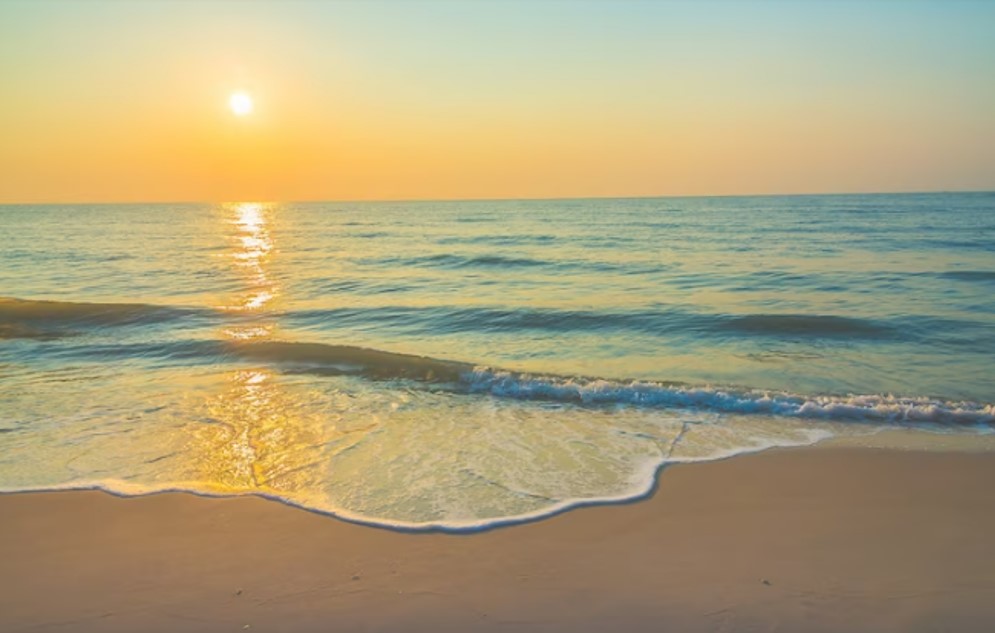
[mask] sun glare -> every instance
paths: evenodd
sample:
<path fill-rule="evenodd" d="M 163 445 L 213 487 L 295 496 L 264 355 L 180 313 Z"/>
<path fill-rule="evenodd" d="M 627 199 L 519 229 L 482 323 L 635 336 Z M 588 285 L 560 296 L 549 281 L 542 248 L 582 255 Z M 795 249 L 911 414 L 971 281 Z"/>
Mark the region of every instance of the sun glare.
<path fill-rule="evenodd" d="M 238 116 L 244 116 L 250 114 L 253 108 L 253 103 L 251 97 L 247 94 L 243 92 L 238 92 L 232 94 L 229 100 L 229 105 L 234 114 Z"/>

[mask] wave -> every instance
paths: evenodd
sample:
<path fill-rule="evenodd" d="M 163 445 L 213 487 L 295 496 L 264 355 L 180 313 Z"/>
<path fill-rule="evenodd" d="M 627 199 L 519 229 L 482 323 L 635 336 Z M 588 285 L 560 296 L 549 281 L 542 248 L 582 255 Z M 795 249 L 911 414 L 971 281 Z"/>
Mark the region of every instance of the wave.
<path fill-rule="evenodd" d="M 271 362 L 288 366 L 293 371 L 326 375 L 355 374 L 377 379 L 404 379 L 442 383 L 460 381 L 463 374 L 473 369 L 471 364 L 436 359 L 422 356 L 395 353 L 353 346 L 281 341 L 267 341 L 246 343 L 231 343 L 227 348 L 228 353 L 250 360 Z"/>
<path fill-rule="evenodd" d="M 682 329 L 695 327 L 686 314 L 678 310 L 655 312 L 613 312 L 594 310 L 533 309 L 529 308 L 509 309 L 490 307 L 456 307 L 448 306 L 418 307 L 400 306 L 352 307 L 299 311 L 285 315 L 290 323 L 320 328 L 350 325 L 395 327 L 410 333 L 501 332 L 534 331 L 563 332 L 590 331 L 617 331 L 622 330 L 652 333 L 676 332 Z"/>
<path fill-rule="evenodd" d="M 519 332 L 523 331 L 566 332 L 627 332 L 670 337 L 756 337 L 861 340 L 941 342 L 950 337 L 944 333 L 957 332 L 969 342 L 990 332 L 972 321 L 909 316 L 886 319 L 862 318 L 829 314 L 742 314 L 702 313 L 680 307 L 625 311 L 542 308 L 504 308 L 485 306 L 428 306 L 387 305 L 372 307 L 348 307 L 267 313 L 268 317 L 281 319 L 289 325 L 320 329 L 356 326 L 365 328 L 384 326 L 412 334 Z M 218 309 L 131 303 L 94 303 L 20 299 L 0 297 L 0 339 L 23 338 L 46 340 L 79 334 L 73 328 L 149 325 L 172 321 L 188 326 L 246 321 L 259 317 L 257 313 Z M 340 278 L 320 287 L 327 292 L 356 292 L 364 282 Z M 408 288 L 380 285 L 366 287 L 365 293 L 401 292 Z"/>
<path fill-rule="evenodd" d="M 462 381 L 469 392 L 521 399 L 536 399 L 589 404 L 618 404 L 649 407 L 700 409 L 726 413 L 779 415 L 803 418 L 860 421 L 936 423 L 967 425 L 986 425 L 995 423 L 995 404 L 888 395 L 807 396 L 785 392 L 695 386 L 678 383 L 635 381 L 621 381 L 593 378 L 573 378 L 525 374 L 479 367 L 462 375 Z"/>
<path fill-rule="evenodd" d="M 671 270 L 674 265 L 666 265 L 654 262 L 623 262 L 576 259 L 540 259 L 519 255 L 492 253 L 472 255 L 463 255 L 451 253 L 438 254 L 409 257 L 388 256 L 384 257 L 361 257 L 354 260 L 362 264 L 388 268 L 433 268 L 453 270 L 480 268 L 495 270 L 529 268 L 545 268 L 555 272 L 608 273 L 623 275 L 651 275 Z"/>
<path fill-rule="evenodd" d="M 233 361 L 272 364 L 286 373 L 328 376 L 353 375 L 375 380 L 399 380 L 430 384 L 433 388 L 458 394 L 481 395 L 522 400 L 539 400 L 593 406 L 624 406 L 667 409 L 689 409 L 735 414 L 760 414 L 824 420 L 965 425 L 995 425 L 995 404 L 927 397 L 880 394 L 808 395 L 779 391 L 658 381 L 630 380 L 517 372 L 470 363 L 347 345 L 286 341 L 256 341 L 189 340 L 154 343 L 80 345 L 68 350 L 48 353 L 100 359 L 140 357 L 148 361 L 204 362 Z"/>
<path fill-rule="evenodd" d="M 462 255 L 447 253 L 412 257 L 381 257 L 365 258 L 358 260 L 364 263 L 390 267 L 431 267 L 449 269 L 480 268 L 506 268 L 556 266 L 557 262 L 518 256 L 494 254 L 470 255 Z"/>
<path fill-rule="evenodd" d="M 545 244 L 563 239 L 559 236 L 548 234 L 529 234 L 495 235 L 489 235 L 444 236 L 435 240 L 437 244 L 443 245 L 454 244 L 484 244 L 502 246 L 519 246 L 525 244 Z"/>
<path fill-rule="evenodd" d="M 975 270 L 964 270 L 962 271 L 950 271 L 939 274 L 939 277 L 952 280 L 970 282 L 987 282 L 991 283 L 995 282 L 995 271 Z"/>
<path fill-rule="evenodd" d="M 21 324 L 0 323 L 0 340 L 9 339 L 31 339 L 43 341 L 46 340 L 53 340 L 72 335 L 71 333 L 63 332 L 57 332 L 36 328 Z"/>
<path fill-rule="evenodd" d="M 393 237 L 392 233 L 385 231 L 369 231 L 367 232 L 360 232 L 348 234 L 348 238 L 363 239 L 379 239 Z"/>
<path fill-rule="evenodd" d="M 399 306 L 353 307 L 298 311 L 284 315 L 292 322 L 317 328 L 350 324 L 395 326 L 411 333 L 537 331 L 562 332 L 606 332 L 627 331 L 655 335 L 682 336 L 719 336 L 806 337 L 816 339 L 853 338 L 889 340 L 907 338 L 917 332 L 928 336 L 933 329 L 911 317 L 893 322 L 832 315 L 763 314 L 734 315 L 701 313 L 679 308 L 618 312 L 602 310 L 574 310 L 533 308 L 459 307 L 444 306 L 420 307 Z M 970 323 L 958 323 L 962 330 L 969 328 Z"/>
<path fill-rule="evenodd" d="M 888 324 L 872 320 L 829 315 L 767 314 L 751 314 L 727 318 L 717 327 L 744 333 L 775 335 L 789 334 L 794 335 L 816 336 L 824 338 L 837 337 L 861 337 L 890 338 L 899 333 L 896 328 Z"/>
<path fill-rule="evenodd" d="M 915 396 L 869 395 L 806 395 L 741 388 L 698 386 L 677 383 L 529 374 L 461 362 L 354 346 L 284 340 L 250 341 L 195 339 L 131 342 L 82 339 L 65 344 L 32 348 L 31 354 L 90 360 L 129 358 L 170 362 L 260 362 L 276 365 L 286 372 L 325 375 L 355 375 L 377 380 L 410 380 L 461 393 L 597 405 L 690 408 L 729 413 L 754 413 L 819 419 L 990 425 L 995 423 L 995 405 Z M 901 324 L 829 315 L 752 314 L 746 315 L 705 315 L 684 311 L 609 313 L 598 311 L 530 310 L 502 310 L 490 308 L 349 308 L 289 313 L 281 316 L 325 322 L 358 320 L 367 325 L 376 323 L 411 327 L 423 320 L 436 331 L 479 330 L 582 330 L 603 331 L 615 328 L 684 331 L 699 335 L 704 331 L 771 335 L 869 337 L 918 336 L 917 329 L 961 331 L 948 323 L 942 329 L 909 321 Z M 219 319 L 240 319 L 246 316 L 213 310 L 130 303 L 86 303 L 0 298 L 0 338 L 57 339 L 75 333 L 51 328 L 68 324 L 120 325 L 178 319 L 187 326 L 190 318 L 211 315 Z"/>
<path fill-rule="evenodd" d="M 935 247 L 941 249 L 976 249 L 988 252 L 991 248 L 991 241 L 984 236 L 980 235 L 973 239 L 921 239 L 918 243 L 927 248 Z"/>
<path fill-rule="evenodd" d="M 762 414 L 812 419 L 896 423 L 926 423 L 964 425 L 995 425 L 995 404 L 921 397 L 904 397 L 887 394 L 807 395 L 776 391 L 693 385 L 678 383 L 530 374 L 478 366 L 468 363 L 352 346 L 280 341 L 226 343 L 224 353 L 247 360 L 267 362 L 282 366 L 290 373 L 307 373 L 319 375 L 358 375 L 378 380 L 402 379 L 430 383 L 435 387 L 468 394 L 486 394 L 494 397 L 527 400 L 541 400 L 588 405 L 620 405 L 651 408 L 677 408 L 739 414 Z"/>
<path fill-rule="evenodd" d="M 526 267 L 555 265 L 555 262 L 525 257 L 519 257 L 493 254 L 489 255 L 461 256 L 446 254 L 442 254 L 429 257 L 425 260 L 455 268 L 476 267 Z"/>
<path fill-rule="evenodd" d="M 46 326 L 55 326 L 76 324 L 83 325 L 120 325 L 140 323 L 149 323 L 187 317 L 204 312 L 203 310 L 138 303 L 94 303 L 41 300 L 27 300 L 0 296 L 0 324 L 11 326 L 18 325 L 25 325 L 42 332 Z"/>
<path fill-rule="evenodd" d="M 290 320 L 315 325 L 339 325 L 347 323 L 384 324 L 417 331 L 453 332 L 462 331 L 504 331 L 537 330 L 564 332 L 571 331 L 611 331 L 624 330 L 662 334 L 678 334 L 684 331 L 698 335 L 705 333 L 722 334 L 736 333 L 771 336 L 785 335 L 829 338 L 847 336 L 890 338 L 898 335 L 902 328 L 886 322 L 831 315 L 752 314 L 735 316 L 697 313 L 676 308 L 664 310 L 617 312 L 597 310 L 571 310 L 530 308 L 508 309 L 488 307 L 435 307 L 384 306 L 372 308 L 341 308 L 290 312 L 276 315 Z M 133 303 L 94 303 L 0 298 L 0 338 L 51 338 L 66 335 L 53 329 L 68 326 L 112 326 L 149 324 L 172 320 L 212 318 L 234 320 L 247 317 L 242 314 L 209 309 Z M 340 280 L 346 290 L 353 287 Z"/>

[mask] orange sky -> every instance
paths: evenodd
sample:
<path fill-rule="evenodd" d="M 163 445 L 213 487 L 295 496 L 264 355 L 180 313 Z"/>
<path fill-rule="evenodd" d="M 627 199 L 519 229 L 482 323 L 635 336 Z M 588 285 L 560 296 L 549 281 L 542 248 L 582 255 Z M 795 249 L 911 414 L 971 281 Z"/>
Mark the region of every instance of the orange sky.
<path fill-rule="evenodd" d="M 0 139 L 0 202 L 481 198 L 995 189 L 995 39 L 995 9 L 984 3 L 798 3 L 658 3 L 226 3 L 11 2 L 0 5 Z M 252 93 L 256 110 L 244 119 L 233 116 L 226 102 L 235 89 Z"/>

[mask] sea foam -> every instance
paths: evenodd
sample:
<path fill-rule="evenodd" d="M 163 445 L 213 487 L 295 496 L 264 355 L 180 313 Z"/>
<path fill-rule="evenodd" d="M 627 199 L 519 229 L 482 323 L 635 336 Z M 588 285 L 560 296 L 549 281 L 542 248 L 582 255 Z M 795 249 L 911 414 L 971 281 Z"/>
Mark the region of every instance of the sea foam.
<path fill-rule="evenodd" d="M 829 395 L 807 396 L 782 392 L 686 385 L 639 381 L 624 382 L 601 379 L 536 376 L 479 367 L 462 375 L 469 392 L 523 399 L 543 399 L 590 404 L 621 404 L 638 406 L 695 408 L 730 413 L 779 415 L 803 418 L 887 422 L 922 422 L 966 425 L 989 424 L 995 422 L 995 405 L 964 401 L 956 402 L 920 397 L 902 397 L 891 395 Z"/>

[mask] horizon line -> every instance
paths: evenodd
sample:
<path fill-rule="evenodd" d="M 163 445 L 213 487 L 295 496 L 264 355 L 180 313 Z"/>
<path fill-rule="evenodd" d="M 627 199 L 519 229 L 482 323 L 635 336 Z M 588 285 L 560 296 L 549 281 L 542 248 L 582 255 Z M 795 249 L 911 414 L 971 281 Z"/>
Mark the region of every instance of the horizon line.
<path fill-rule="evenodd" d="M 242 200 L 196 200 L 188 199 L 166 200 L 144 200 L 110 201 L 87 200 L 73 201 L 28 201 L 0 202 L 0 206 L 20 206 L 97 205 L 105 206 L 149 204 L 153 205 L 176 204 L 224 204 L 254 202 L 261 203 L 299 204 L 320 203 L 404 203 L 427 202 L 512 202 L 602 200 L 637 200 L 699 198 L 745 198 L 800 197 L 901 195 L 958 194 L 986 194 L 995 193 L 995 189 L 939 189 L 933 190 L 883 191 L 852 191 L 830 192 L 723 194 L 682 194 L 634 195 L 558 196 L 511 197 L 427 198 L 312 198 L 285 200 L 246 199 Z"/>

